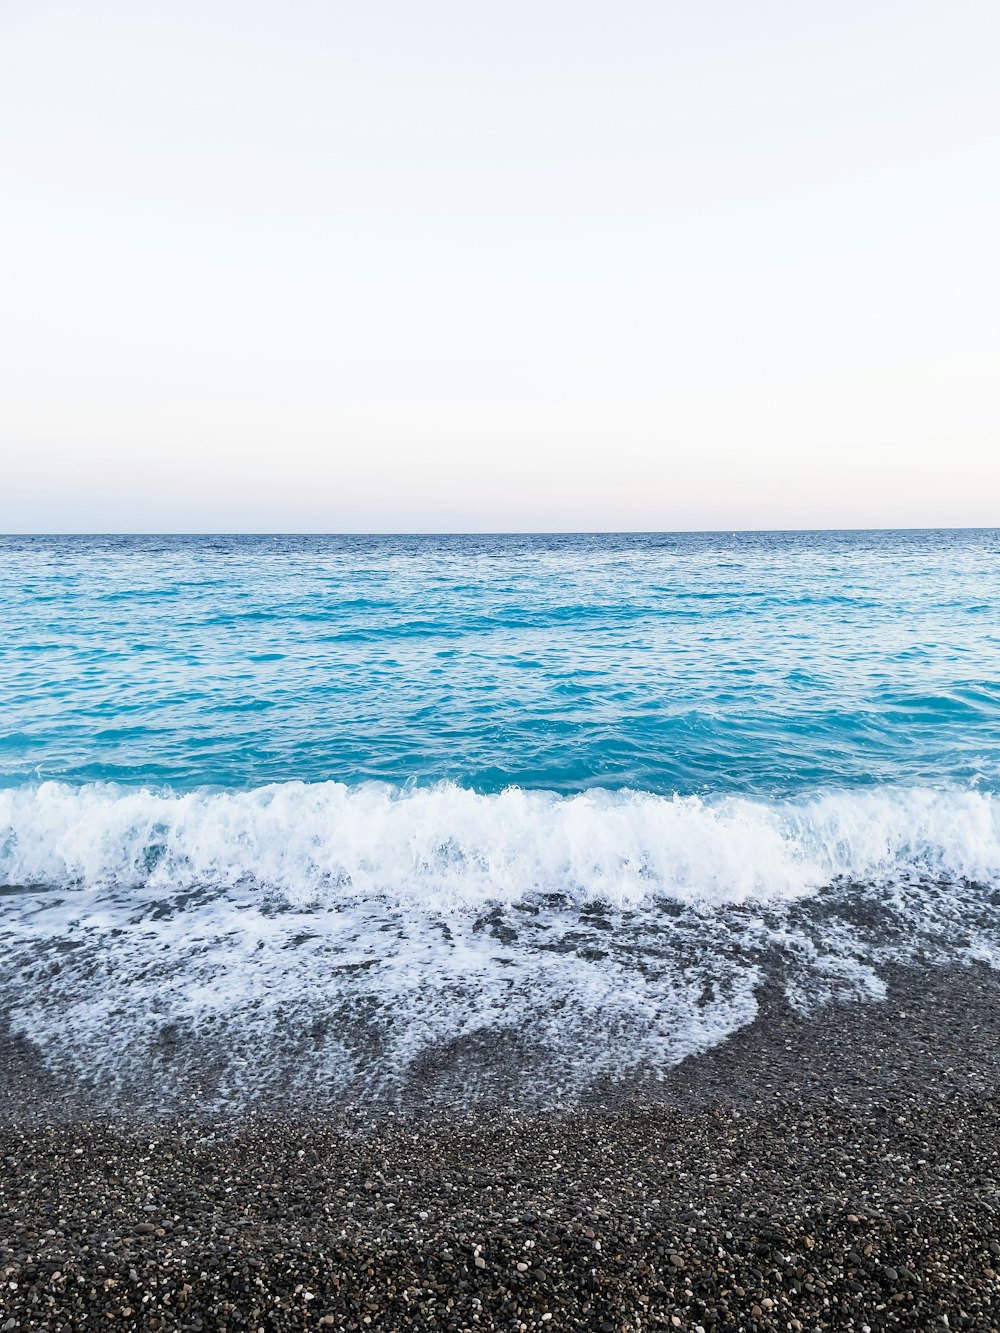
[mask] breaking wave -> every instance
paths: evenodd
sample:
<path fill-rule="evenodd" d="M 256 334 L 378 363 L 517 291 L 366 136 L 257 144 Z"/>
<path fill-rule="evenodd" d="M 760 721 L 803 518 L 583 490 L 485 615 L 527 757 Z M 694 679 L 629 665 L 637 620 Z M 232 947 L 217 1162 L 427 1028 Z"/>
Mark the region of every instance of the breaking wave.
<path fill-rule="evenodd" d="M 487 796 L 459 787 L 407 788 L 327 783 L 188 793 L 51 783 L 0 792 L 0 984 L 7 1022 L 72 1089 L 67 1105 L 172 1113 L 249 1106 L 260 1099 L 316 1109 L 428 1100 L 439 1106 L 480 1099 L 561 1107 L 618 1080 L 653 1079 L 755 1020 L 762 986 L 777 984 L 789 1004 L 803 1012 L 837 999 L 877 1000 L 886 994 L 887 967 L 903 963 L 1000 966 L 1000 801 L 976 790 L 840 790 L 785 803 L 729 797 L 710 800 L 597 790 L 570 796 L 514 789 Z"/>
<path fill-rule="evenodd" d="M 824 792 L 804 799 L 775 802 L 730 796 L 711 800 L 628 791 L 592 790 L 570 796 L 512 788 L 489 796 L 446 783 L 427 788 L 290 782 L 241 791 L 199 790 L 181 794 L 101 783 L 78 787 L 48 782 L 0 792 L 0 880 L 10 885 L 156 887 L 255 885 L 284 892 L 293 902 L 337 896 L 389 896 L 429 908 L 511 903 L 538 892 L 627 906 L 658 898 L 715 904 L 798 898 L 841 878 L 876 880 L 915 874 L 984 882 L 1000 880 L 1000 802 L 990 793 L 970 790 L 887 787 Z"/>

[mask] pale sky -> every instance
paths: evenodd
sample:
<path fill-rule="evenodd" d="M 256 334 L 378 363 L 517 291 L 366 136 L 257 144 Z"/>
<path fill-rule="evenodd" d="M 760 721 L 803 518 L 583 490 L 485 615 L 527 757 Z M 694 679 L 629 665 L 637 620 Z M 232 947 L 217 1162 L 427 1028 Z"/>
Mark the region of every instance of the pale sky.
<path fill-rule="evenodd" d="M 593 0 L 145 1 L 0 0 L 0 531 L 338 531 L 1000 525 L 1000 3 L 981 2 Z"/>

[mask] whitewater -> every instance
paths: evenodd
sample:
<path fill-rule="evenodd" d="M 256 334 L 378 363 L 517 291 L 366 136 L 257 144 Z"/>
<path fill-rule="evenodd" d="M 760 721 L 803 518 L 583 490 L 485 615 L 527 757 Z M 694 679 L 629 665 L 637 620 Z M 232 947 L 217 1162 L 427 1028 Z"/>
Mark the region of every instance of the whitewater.
<path fill-rule="evenodd" d="M 487 1098 L 560 1106 L 622 1081 L 650 1081 L 755 1020 L 765 988 L 802 1013 L 837 999 L 877 1004 L 894 966 L 1000 966 L 1000 535 L 993 532 L 401 538 L 2 538 L 0 546 L 0 978 L 4 1024 L 49 1068 L 115 1105 L 171 1110 L 251 1104 L 262 1096 L 362 1107 L 428 1096 L 444 1104 Z"/>

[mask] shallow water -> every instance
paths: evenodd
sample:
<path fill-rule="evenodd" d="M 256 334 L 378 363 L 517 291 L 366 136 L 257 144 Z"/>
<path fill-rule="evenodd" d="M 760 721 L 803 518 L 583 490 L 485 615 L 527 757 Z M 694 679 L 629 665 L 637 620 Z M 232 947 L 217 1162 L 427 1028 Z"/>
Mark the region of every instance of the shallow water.
<path fill-rule="evenodd" d="M 394 1098 L 431 1063 L 451 1069 L 448 1095 L 481 1096 L 497 1083 L 490 1053 L 503 1049 L 522 1099 L 560 1102 L 582 1094 L 594 1079 L 656 1074 L 754 1018 L 760 985 L 777 976 L 790 1002 L 804 1009 L 833 997 L 879 998 L 886 964 L 1000 961 L 1000 534 L 995 532 L 403 538 L 0 538 L 0 932 L 0 979 L 10 1020 L 52 1064 L 71 1067 L 115 1096 L 239 1102 L 278 1084 L 342 1099 Z"/>

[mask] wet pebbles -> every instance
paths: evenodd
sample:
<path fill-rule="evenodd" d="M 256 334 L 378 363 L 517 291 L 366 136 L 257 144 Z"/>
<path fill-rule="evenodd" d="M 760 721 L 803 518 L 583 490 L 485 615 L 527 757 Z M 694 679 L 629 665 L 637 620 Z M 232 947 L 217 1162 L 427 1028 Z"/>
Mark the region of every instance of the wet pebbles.
<path fill-rule="evenodd" d="M 422 1329 L 753 1330 L 1000 1329 L 1000 1079 L 997 1067 L 1000 979 L 983 968 L 896 976 L 888 1004 L 832 1009 L 806 1022 L 774 1003 L 753 1027 L 707 1057 L 678 1068 L 654 1098 L 647 1089 L 555 1116 L 497 1109 L 362 1116 L 247 1114 L 231 1120 L 125 1122 L 120 1119 L 46 1122 L 42 1103 L 0 1128 L 0 1329 L 138 1328 L 163 1330 Z M 7 1072 L 8 1105 L 17 1093 Z"/>

